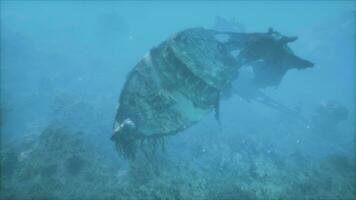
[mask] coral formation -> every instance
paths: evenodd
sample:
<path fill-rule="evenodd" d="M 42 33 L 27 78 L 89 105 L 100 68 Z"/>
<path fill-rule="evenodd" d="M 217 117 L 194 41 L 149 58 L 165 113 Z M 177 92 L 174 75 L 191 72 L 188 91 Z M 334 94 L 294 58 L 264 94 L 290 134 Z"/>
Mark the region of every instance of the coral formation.
<path fill-rule="evenodd" d="M 166 152 L 159 151 L 154 154 L 144 155 L 142 151 L 135 160 L 129 162 L 129 167 L 113 153 L 111 149 L 102 147 L 103 141 L 98 140 L 90 141 L 85 133 L 75 133 L 61 127 L 49 126 L 39 136 L 33 135 L 31 140 L 23 141 L 3 149 L 1 153 L 2 175 L 2 186 L 1 199 L 148 199 L 242 199 L 246 200 L 253 199 L 355 199 L 355 179 L 356 166 L 354 160 L 344 155 L 331 155 L 320 161 L 296 152 L 285 157 L 269 147 L 259 143 L 252 138 L 238 134 L 212 135 L 210 139 L 189 142 L 185 151 L 181 152 L 182 157 L 176 156 L 175 143 L 167 140 Z"/>

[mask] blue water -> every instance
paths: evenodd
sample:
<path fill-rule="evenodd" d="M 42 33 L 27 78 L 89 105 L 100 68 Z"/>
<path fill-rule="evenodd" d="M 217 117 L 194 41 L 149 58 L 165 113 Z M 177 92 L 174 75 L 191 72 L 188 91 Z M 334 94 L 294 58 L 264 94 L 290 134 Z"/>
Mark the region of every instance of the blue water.
<path fill-rule="evenodd" d="M 211 1 L 148 1 L 75 1 L 1 1 L 0 15 L 1 79 L 0 92 L 1 108 L 1 199 L 356 199 L 355 116 L 355 1 L 229 1 L 225 2 Z M 220 109 L 221 127 L 216 124 L 213 112 L 193 127 L 175 135 L 165 138 L 165 151 L 158 150 L 153 157 L 127 161 L 117 154 L 114 144 L 110 139 L 118 100 L 127 75 L 149 50 L 179 31 L 194 27 L 213 28 L 218 16 L 226 20 L 236 20 L 246 33 L 265 32 L 271 27 L 284 35 L 298 36 L 298 40 L 289 45 L 295 54 L 314 63 L 315 67 L 304 70 L 289 70 L 278 87 L 270 87 L 263 90 L 265 94 L 289 108 L 299 111 L 299 115 L 308 120 L 302 122 L 289 115 L 255 101 L 247 102 L 237 95 L 221 101 Z M 348 111 L 347 118 L 339 120 L 337 112 L 319 112 L 332 102 Z"/>

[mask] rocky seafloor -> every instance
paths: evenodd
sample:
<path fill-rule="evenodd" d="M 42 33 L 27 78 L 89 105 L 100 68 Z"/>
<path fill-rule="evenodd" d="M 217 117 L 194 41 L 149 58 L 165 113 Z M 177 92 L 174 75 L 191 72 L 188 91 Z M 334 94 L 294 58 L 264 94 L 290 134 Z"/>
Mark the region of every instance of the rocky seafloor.
<path fill-rule="evenodd" d="M 1 199 L 100 199 L 209 199 L 240 199 L 244 200 L 257 199 L 356 199 L 356 167 L 353 158 L 340 154 L 331 154 L 322 159 L 316 160 L 297 151 L 287 155 L 283 155 L 252 138 L 239 134 L 203 133 L 207 136 L 187 142 L 188 135 L 166 138 L 166 147 L 164 151 L 159 150 L 148 156 L 139 155 L 135 161 L 127 162 L 118 156 L 108 138 L 84 133 L 77 133 L 65 128 L 51 125 L 38 134 L 27 135 L 20 140 L 2 145 L 1 158 Z"/>

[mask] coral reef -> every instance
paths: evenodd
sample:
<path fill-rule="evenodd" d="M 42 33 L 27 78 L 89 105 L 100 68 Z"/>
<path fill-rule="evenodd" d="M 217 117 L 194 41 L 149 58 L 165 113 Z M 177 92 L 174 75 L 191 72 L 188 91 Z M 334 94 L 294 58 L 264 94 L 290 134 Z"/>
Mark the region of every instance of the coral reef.
<path fill-rule="evenodd" d="M 173 142 L 168 140 L 166 150 L 146 155 L 142 152 L 136 158 L 128 163 L 116 156 L 111 146 L 103 147 L 102 145 L 111 143 L 98 137 L 91 141 L 85 133 L 76 133 L 64 128 L 51 125 L 47 127 L 40 135 L 32 135 L 14 145 L 6 146 L 1 150 L 2 178 L 2 186 L 1 199 L 153 199 L 242 199 L 246 200 L 253 199 L 355 199 L 355 178 L 356 166 L 353 158 L 337 154 L 326 157 L 322 160 L 315 160 L 298 152 L 284 157 L 272 148 L 262 144 L 252 138 L 237 134 L 211 135 L 209 139 L 187 142 L 187 146 L 180 156 L 176 156 L 177 138 Z"/>

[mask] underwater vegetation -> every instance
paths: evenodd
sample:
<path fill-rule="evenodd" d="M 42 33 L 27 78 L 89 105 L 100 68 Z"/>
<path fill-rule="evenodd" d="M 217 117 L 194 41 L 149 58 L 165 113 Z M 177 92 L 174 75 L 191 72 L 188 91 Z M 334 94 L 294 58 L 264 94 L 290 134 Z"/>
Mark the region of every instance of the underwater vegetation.
<path fill-rule="evenodd" d="M 5 146 L 1 153 L 2 188 L 1 199 L 138 199 L 248 199 L 355 199 L 356 166 L 354 161 L 341 154 L 334 154 L 317 161 L 298 152 L 283 156 L 251 138 L 230 133 L 222 135 L 208 133 L 210 138 L 203 141 L 192 141 L 181 154 L 185 159 L 171 157 L 178 152 L 172 148 L 176 139 L 167 141 L 167 148 L 165 152 L 157 152 L 149 157 L 141 154 L 127 167 L 124 161 L 108 153 L 109 149 L 99 147 L 99 142 L 88 141 L 88 135 L 84 133 L 75 134 L 69 130 L 58 126 L 50 125 L 39 135 L 28 136 L 26 140 L 14 146 Z M 194 155 L 194 159 L 190 160 L 187 155 Z"/>

